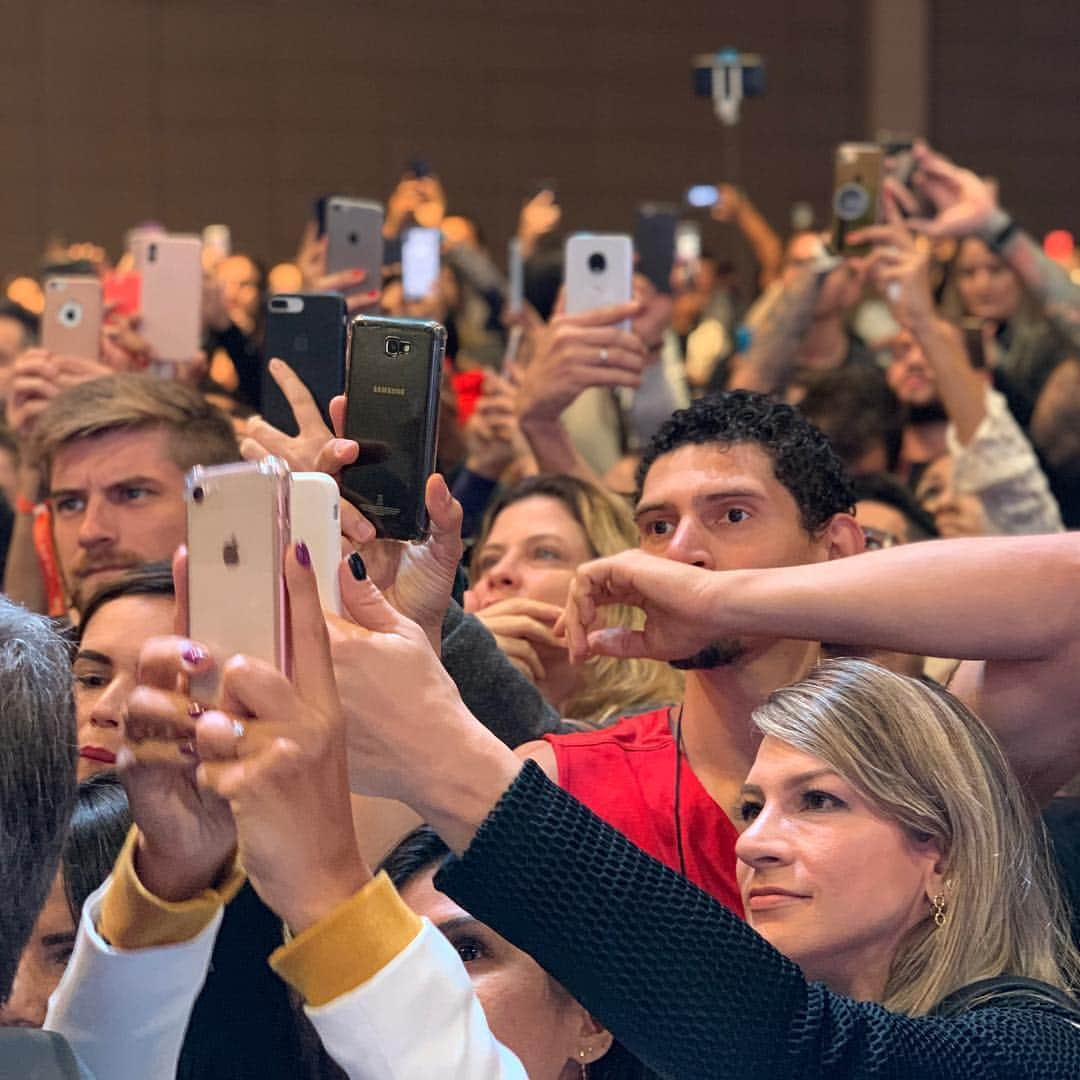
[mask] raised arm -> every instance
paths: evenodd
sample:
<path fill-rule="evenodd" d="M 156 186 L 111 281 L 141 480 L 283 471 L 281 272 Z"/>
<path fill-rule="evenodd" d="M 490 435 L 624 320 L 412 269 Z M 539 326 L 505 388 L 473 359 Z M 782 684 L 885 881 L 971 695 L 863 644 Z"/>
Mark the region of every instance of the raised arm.
<path fill-rule="evenodd" d="M 967 698 L 1003 742 L 1014 766 L 1038 799 L 1047 799 L 1080 769 L 1080 729 L 1073 704 L 1080 689 L 1080 538 L 1070 533 L 1050 536 L 966 539 L 924 542 L 817 564 L 717 573 L 632 551 L 579 567 L 566 612 L 566 631 L 574 654 L 582 658 L 590 652 L 672 659 L 688 656 L 717 637 L 749 636 L 806 639 L 987 662 L 966 674 Z M 593 629 L 597 607 L 616 601 L 644 608 L 647 618 L 644 630 Z"/>

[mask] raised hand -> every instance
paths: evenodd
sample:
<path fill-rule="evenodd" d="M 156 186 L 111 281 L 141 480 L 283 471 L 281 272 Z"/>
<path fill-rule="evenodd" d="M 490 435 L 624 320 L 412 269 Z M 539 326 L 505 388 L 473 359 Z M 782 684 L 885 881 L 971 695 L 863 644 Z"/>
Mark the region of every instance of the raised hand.
<path fill-rule="evenodd" d="M 592 655 L 673 660 L 690 657 L 730 630 L 722 625 L 723 609 L 718 595 L 725 575 L 631 549 L 614 556 L 593 560 L 578 567 L 570 589 L 565 611 L 555 630 L 564 633 L 572 661 L 580 662 Z M 647 617 L 642 630 L 605 626 L 600 609 L 617 603 L 642 609 Z"/>
<path fill-rule="evenodd" d="M 519 597 L 513 597 L 494 603 L 483 609 L 477 609 L 471 591 L 465 594 L 465 610 L 477 617 L 494 636 L 498 645 L 515 667 L 528 679 L 535 684 L 543 680 L 547 674 L 536 648 L 561 649 L 566 645 L 565 639 L 556 633 L 554 628 L 563 611 L 560 607 L 545 602 Z"/>
<path fill-rule="evenodd" d="M 348 269 L 333 273 L 326 273 L 326 262 L 328 237 L 318 237 L 316 223 L 310 220 L 305 227 L 295 261 L 301 273 L 303 292 L 335 292 L 344 295 L 348 314 L 352 315 L 375 310 L 379 307 L 380 289 L 366 285 L 366 272 L 360 269 Z"/>
<path fill-rule="evenodd" d="M 293 682 L 269 664 L 244 656 L 233 657 L 223 667 L 220 707 L 203 714 L 196 723 L 199 787 L 227 803 L 235 820 L 240 860 L 259 895 L 295 932 L 303 931 L 354 894 L 371 876 L 357 845 L 352 818 L 347 769 L 344 718 L 335 681 L 327 631 L 307 550 L 298 545 L 287 553 L 285 567 L 293 657 Z"/>

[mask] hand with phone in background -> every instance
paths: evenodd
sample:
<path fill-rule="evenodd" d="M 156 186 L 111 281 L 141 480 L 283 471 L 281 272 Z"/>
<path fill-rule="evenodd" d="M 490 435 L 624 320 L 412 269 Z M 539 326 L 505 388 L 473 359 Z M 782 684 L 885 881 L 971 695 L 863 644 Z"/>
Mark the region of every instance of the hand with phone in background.
<path fill-rule="evenodd" d="M 562 211 L 558 201 L 557 186 L 555 180 L 542 180 L 535 185 L 529 197 L 523 205 L 519 217 L 516 236 L 522 258 L 527 259 L 534 253 L 541 240 L 556 231 L 562 219 Z"/>
<path fill-rule="evenodd" d="M 446 213 L 446 198 L 441 182 L 429 163 L 421 158 L 414 158 L 406 164 L 401 177 L 387 203 L 383 233 L 387 240 L 399 239 L 404 231 L 415 226 L 426 228 L 439 228 Z"/>
<path fill-rule="evenodd" d="M 678 226 L 678 214 L 676 208 L 664 205 L 644 204 L 637 211 L 634 235 L 634 247 L 636 259 L 636 271 L 644 276 L 658 292 L 669 295 L 672 291 L 672 276 L 675 260 L 676 234 Z"/>
<path fill-rule="evenodd" d="M 870 250 L 867 244 L 851 244 L 848 239 L 849 234 L 879 223 L 882 219 L 883 150 L 875 143 L 841 143 L 835 151 L 835 178 L 832 198 L 833 218 L 831 245 L 833 251 L 842 255 L 864 255 Z"/>
<path fill-rule="evenodd" d="M 295 260 L 301 276 L 301 293 L 340 293 L 345 299 L 348 315 L 357 314 L 377 308 L 381 297 L 382 268 L 381 263 L 374 279 L 369 277 L 370 267 L 355 267 L 329 272 L 327 260 L 329 240 L 325 227 L 313 218 L 305 224 Z M 331 196 L 320 198 L 324 215 Z M 365 244 L 370 252 L 374 245 L 369 239 Z"/>
<path fill-rule="evenodd" d="M 438 287 L 441 268 L 441 255 L 442 235 L 439 229 L 414 226 L 403 233 L 401 258 L 403 299 L 407 303 L 425 301 Z"/>
<path fill-rule="evenodd" d="M 568 238 L 565 245 L 564 300 L 566 314 L 573 315 L 628 303 L 631 299 L 634 255 L 632 238 L 624 234 L 577 233 Z M 625 321 L 620 328 L 629 329 L 629 321 Z"/>

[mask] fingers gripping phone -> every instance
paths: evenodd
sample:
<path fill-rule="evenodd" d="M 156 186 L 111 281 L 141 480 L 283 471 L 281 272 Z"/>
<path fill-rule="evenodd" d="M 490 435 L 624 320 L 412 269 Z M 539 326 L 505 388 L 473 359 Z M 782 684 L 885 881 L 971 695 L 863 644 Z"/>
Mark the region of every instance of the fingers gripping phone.
<path fill-rule="evenodd" d="M 565 250 L 565 305 L 567 314 L 575 314 L 601 307 L 629 302 L 632 296 L 633 244 L 631 237 L 624 234 L 601 234 L 579 233 L 567 238 Z"/>
<path fill-rule="evenodd" d="M 364 283 L 368 289 L 380 289 L 382 284 L 384 207 L 379 202 L 335 196 L 326 203 L 326 218 L 327 246 L 326 267 L 328 274 L 350 269 L 365 271 Z"/>
<path fill-rule="evenodd" d="M 289 365 L 312 394 L 328 427 L 332 427 L 329 415 L 329 404 L 332 398 L 343 393 L 345 388 L 347 311 L 345 299 L 337 293 L 313 293 L 309 294 L 283 294 L 270 298 L 267 303 L 266 339 L 265 354 L 267 358 L 280 358 Z M 262 374 L 261 411 L 266 420 L 291 437 L 298 434 L 298 426 L 290 406 L 268 369 L 264 368 Z"/>
<path fill-rule="evenodd" d="M 218 666 L 212 674 L 191 677 L 191 696 L 204 703 L 215 703 L 219 694 L 220 665 L 234 655 L 243 654 L 263 660 L 289 675 L 290 657 L 283 559 L 289 540 L 290 479 L 287 465 L 278 458 L 268 457 L 258 462 L 205 467 L 195 466 L 186 477 L 189 636 L 209 649 Z"/>
<path fill-rule="evenodd" d="M 202 291 L 202 240 L 196 236 L 138 233 L 132 239 L 131 246 L 136 269 L 140 276 L 140 331 L 153 349 L 156 361 L 166 364 L 190 363 L 200 347 Z"/>
<path fill-rule="evenodd" d="M 853 246 L 847 243 L 847 234 L 880 221 L 883 154 L 881 147 L 873 143 L 842 143 L 837 147 L 835 162 L 835 181 L 833 195 L 833 222 L 832 245 L 834 251 L 843 255 L 864 254 L 870 249 L 868 245 Z"/>
<path fill-rule="evenodd" d="M 402 283 L 404 299 L 408 301 L 421 301 L 431 293 L 439 279 L 442 235 L 440 229 L 413 227 L 405 232 L 402 244 Z"/>
<path fill-rule="evenodd" d="M 45 298 L 41 333 L 43 347 L 52 353 L 78 356 L 95 360 L 99 358 L 101 329 L 103 316 L 103 303 L 102 286 L 96 278 L 84 277 L 51 277 L 46 280 L 44 288 Z"/>
<path fill-rule="evenodd" d="M 418 540 L 427 535 L 429 522 L 424 497 L 427 480 L 435 466 L 439 396 L 446 339 L 446 329 L 434 321 L 358 316 L 350 324 L 348 388 L 344 437 L 356 440 L 360 448 L 357 463 L 342 470 L 341 492 L 374 523 L 378 536 L 402 540 Z"/>

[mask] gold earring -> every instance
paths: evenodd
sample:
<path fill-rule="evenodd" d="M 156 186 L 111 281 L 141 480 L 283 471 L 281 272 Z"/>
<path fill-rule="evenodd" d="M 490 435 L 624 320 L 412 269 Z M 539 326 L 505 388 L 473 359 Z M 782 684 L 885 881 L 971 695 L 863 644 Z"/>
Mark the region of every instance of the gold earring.
<path fill-rule="evenodd" d="M 581 1060 L 579 1063 L 580 1074 L 581 1080 L 587 1080 L 589 1073 L 589 1069 L 586 1060 L 592 1053 L 592 1047 L 579 1049 L 579 1057 Z"/>
<path fill-rule="evenodd" d="M 939 929 L 944 926 L 946 919 L 946 903 L 944 894 L 939 893 L 935 895 L 932 901 L 932 912 L 934 923 Z"/>

